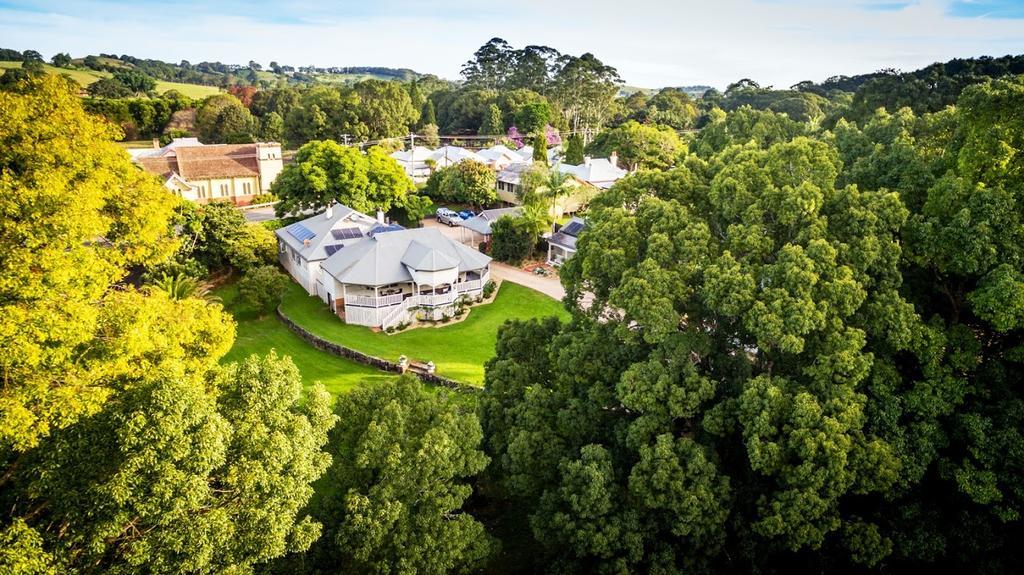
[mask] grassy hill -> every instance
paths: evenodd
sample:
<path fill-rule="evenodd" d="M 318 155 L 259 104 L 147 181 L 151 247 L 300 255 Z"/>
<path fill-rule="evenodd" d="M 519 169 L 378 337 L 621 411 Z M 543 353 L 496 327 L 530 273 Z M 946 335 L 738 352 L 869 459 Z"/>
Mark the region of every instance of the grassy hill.
<path fill-rule="evenodd" d="M 174 89 L 192 98 L 201 98 L 221 92 L 218 87 L 173 82 L 157 81 L 156 91 L 161 93 Z M 85 69 L 70 69 L 58 68 L 47 64 L 43 66 L 48 73 L 57 74 L 65 74 L 84 87 L 102 78 L 111 76 L 110 72 L 104 72 Z M 0 69 L 15 68 L 21 68 L 21 62 L 0 61 Z"/>

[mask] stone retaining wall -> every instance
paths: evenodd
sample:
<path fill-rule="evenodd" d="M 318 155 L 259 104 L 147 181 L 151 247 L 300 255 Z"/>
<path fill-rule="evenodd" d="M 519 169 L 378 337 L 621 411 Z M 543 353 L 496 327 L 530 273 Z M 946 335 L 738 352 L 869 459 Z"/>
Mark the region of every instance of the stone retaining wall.
<path fill-rule="evenodd" d="M 279 306 L 276 312 L 281 321 L 292 331 L 302 339 L 314 347 L 322 351 L 385 371 L 399 374 L 403 371 L 397 363 L 372 356 L 363 353 L 329 341 L 313 334 L 293 321 L 283 313 Z M 409 371 L 423 382 L 445 387 L 459 392 L 470 393 L 481 392 L 480 388 L 464 384 L 436 374 L 417 373 Z"/>

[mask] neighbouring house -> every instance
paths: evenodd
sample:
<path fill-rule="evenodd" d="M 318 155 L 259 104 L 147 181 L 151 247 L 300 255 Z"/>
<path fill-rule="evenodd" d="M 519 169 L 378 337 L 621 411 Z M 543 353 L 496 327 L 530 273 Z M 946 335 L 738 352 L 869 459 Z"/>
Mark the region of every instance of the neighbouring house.
<path fill-rule="evenodd" d="M 487 164 L 487 160 L 473 151 L 457 146 L 446 145 L 434 150 L 428 159 L 432 161 L 436 168 L 444 168 L 461 162 L 467 160 L 472 160 Z"/>
<path fill-rule="evenodd" d="M 435 228 L 408 229 L 384 223 L 382 213 L 375 219 L 340 205 L 334 205 L 325 212 L 276 231 L 281 262 L 295 280 L 311 294 L 320 297 L 346 323 L 386 329 L 418 318 L 434 320 L 453 315 L 460 303 L 482 299 L 484 287 L 489 280 L 490 257 L 448 238 Z"/>
<path fill-rule="evenodd" d="M 417 146 L 409 150 L 398 150 L 389 155 L 399 163 L 414 182 L 420 183 L 427 180 L 431 173 L 431 162 L 427 161 L 435 151 L 422 146 Z"/>
<path fill-rule="evenodd" d="M 560 228 L 547 239 L 548 247 L 548 255 L 547 260 L 549 264 L 555 265 L 559 265 L 576 253 L 576 247 L 579 234 L 586 228 L 586 222 L 582 218 L 572 217 L 565 225 Z"/>
<path fill-rule="evenodd" d="M 613 152 L 608 159 L 586 157 L 581 165 L 558 164 L 557 168 L 564 173 L 570 174 L 580 181 L 585 182 L 599 189 L 608 189 L 617 181 L 628 175 L 628 171 L 617 166 L 617 155 Z"/>
<path fill-rule="evenodd" d="M 496 177 L 496 185 L 498 196 L 500 201 L 510 204 L 520 204 L 519 191 L 523 176 L 532 168 L 532 163 L 520 162 L 511 164 L 506 167 L 499 172 Z"/>
<path fill-rule="evenodd" d="M 166 188 L 183 198 L 200 203 L 221 200 L 226 200 L 238 205 L 249 205 L 255 195 L 268 192 L 272 183 L 283 169 L 281 144 L 270 142 L 265 143 L 204 145 L 195 138 L 177 138 L 162 148 L 129 151 L 134 160 L 144 170 L 161 178 Z"/>
<path fill-rule="evenodd" d="M 599 192 L 600 188 L 589 182 L 578 177 L 574 171 L 562 169 L 561 164 L 557 164 L 559 170 L 572 176 L 571 180 L 574 189 L 569 193 L 556 199 L 552 204 L 550 211 L 552 217 L 560 218 L 565 214 L 573 214 L 585 208 L 593 197 Z M 532 168 L 532 164 L 520 163 L 510 165 L 497 174 L 496 183 L 497 193 L 499 200 L 508 204 L 517 205 L 521 204 L 520 193 L 523 177 Z"/>
<path fill-rule="evenodd" d="M 489 241 L 492 233 L 491 228 L 492 224 L 498 219 L 504 216 L 509 216 L 518 217 L 522 212 L 522 207 L 510 207 L 485 210 L 474 216 L 461 222 L 460 239 L 465 243 L 467 243 L 466 231 L 469 231 L 468 243 L 474 244 L 478 243 L 478 239 L 484 241 Z"/>
<path fill-rule="evenodd" d="M 498 171 L 502 170 L 513 164 L 523 163 L 525 161 L 519 153 L 503 145 L 500 144 L 475 152 L 485 160 L 487 165 Z"/>

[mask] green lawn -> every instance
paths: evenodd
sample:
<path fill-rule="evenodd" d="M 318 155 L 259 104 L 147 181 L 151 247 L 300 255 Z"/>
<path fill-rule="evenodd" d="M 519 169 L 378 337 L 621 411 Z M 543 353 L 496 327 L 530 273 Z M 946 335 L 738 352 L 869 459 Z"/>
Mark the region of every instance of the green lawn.
<path fill-rule="evenodd" d="M 191 98 L 200 98 L 221 92 L 218 87 L 174 82 L 156 81 L 156 92 L 162 93 L 172 89 L 177 90 Z M 79 84 L 84 87 L 102 78 L 112 76 L 109 72 L 91 70 L 87 69 L 73 69 L 58 68 L 45 63 L 44 67 L 47 72 L 53 74 L 65 74 L 69 76 Z M 21 67 L 21 62 L 0 61 L 0 69 Z"/>
<path fill-rule="evenodd" d="M 552 316 L 568 319 L 568 314 L 559 302 L 534 290 L 509 282 L 504 281 L 494 302 L 472 308 L 464 321 L 436 328 L 422 327 L 391 335 L 372 331 L 368 328 L 344 323 L 336 316 L 316 296 L 310 296 L 296 284 L 291 284 L 282 303 L 282 310 L 294 321 L 320 337 L 377 357 L 394 361 L 403 354 L 414 360 L 434 362 L 440 375 L 471 384 L 482 385 L 484 377 L 484 363 L 494 355 L 498 327 L 508 319 L 525 319 Z"/>
<path fill-rule="evenodd" d="M 361 385 L 373 384 L 388 380 L 396 376 L 352 361 L 343 359 L 314 348 L 293 333 L 272 313 L 260 318 L 253 312 L 237 302 L 237 286 L 227 285 L 216 290 L 216 294 L 221 298 L 226 310 L 233 314 L 237 323 L 237 334 L 235 343 L 222 362 L 239 361 L 253 354 L 264 354 L 273 348 L 281 355 L 289 355 L 299 369 L 305 385 L 311 385 L 319 380 L 333 396 L 345 393 Z"/>

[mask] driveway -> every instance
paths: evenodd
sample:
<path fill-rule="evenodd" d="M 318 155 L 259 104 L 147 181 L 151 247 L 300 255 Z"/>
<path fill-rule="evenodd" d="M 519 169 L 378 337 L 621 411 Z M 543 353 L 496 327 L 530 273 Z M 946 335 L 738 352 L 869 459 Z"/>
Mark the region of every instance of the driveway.
<path fill-rule="evenodd" d="M 525 286 L 545 294 L 561 302 L 565 295 L 565 291 L 558 277 L 542 276 L 492 260 L 491 265 L 491 274 L 495 277 Z"/>

